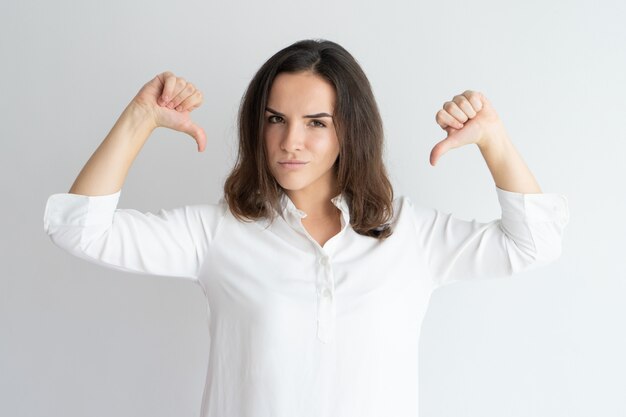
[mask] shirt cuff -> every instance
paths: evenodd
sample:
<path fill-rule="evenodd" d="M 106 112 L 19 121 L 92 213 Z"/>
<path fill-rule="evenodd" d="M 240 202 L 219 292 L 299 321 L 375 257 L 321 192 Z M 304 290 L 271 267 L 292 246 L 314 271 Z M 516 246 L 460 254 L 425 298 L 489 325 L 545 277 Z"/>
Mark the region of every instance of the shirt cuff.
<path fill-rule="evenodd" d="M 498 198 L 502 211 L 502 217 L 518 220 L 543 221 L 555 221 L 564 226 L 569 222 L 569 206 L 567 197 L 563 194 L 551 193 L 519 193 L 504 190 L 496 186 L 496 190 Z"/>
<path fill-rule="evenodd" d="M 64 225 L 89 226 L 103 224 L 111 224 L 121 193 L 121 189 L 112 194 L 99 196 L 90 196 L 68 193 L 59 193 L 51 195 L 47 200 L 44 215 L 44 228 L 47 232 L 50 225 Z"/>

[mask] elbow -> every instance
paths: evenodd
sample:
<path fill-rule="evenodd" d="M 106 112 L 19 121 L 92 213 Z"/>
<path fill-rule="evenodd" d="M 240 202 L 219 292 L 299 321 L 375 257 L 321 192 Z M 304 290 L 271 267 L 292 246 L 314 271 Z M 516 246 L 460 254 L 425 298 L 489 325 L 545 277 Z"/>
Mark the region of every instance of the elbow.
<path fill-rule="evenodd" d="M 557 234 L 533 236 L 533 245 L 518 246 L 514 241 L 509 241 L 510 244 L 516 247 L 509 251 L 511 264 L 511 271 L 514 273 L 535 268 L 552 263 L 561 257 L 563 251 L 562 238 L 562 234 L 558 233 Z"/>
<path fill-rule="evenodd" d="M 536 239 L 536 252 L 534 258 L 535 258 L 534 262 L 541 265 L 551 263 L 559 259 L 562 254 L 562 235 L 558 233 L 543 239 Z"/>
<path fill-rule="evenodd" d="M 82 230 L 78 227 L 58 227 L 50 226 L 46 224 L 44 230 L 54 244 L 58 247 L 70 252 L 74 252 L 81 247 Z"/>

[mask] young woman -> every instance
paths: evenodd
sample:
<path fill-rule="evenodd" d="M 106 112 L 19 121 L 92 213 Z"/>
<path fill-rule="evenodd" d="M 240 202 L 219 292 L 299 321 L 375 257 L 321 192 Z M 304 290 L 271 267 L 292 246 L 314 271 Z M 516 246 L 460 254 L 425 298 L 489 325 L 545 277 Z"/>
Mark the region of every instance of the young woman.
<path fill-rule="evenodd" d="M 258 70 L 242 99 L 239 116 L 239 155 L 224 188 L 224 197 L 217 204 L 189 205 L 152 214 L 116 207 L 130 166 L 154 128 L 165 127 L 190 134 L 203 152 L 206 142 L 205 132 L 190 119 L 190 113 L 202 104 L 203 96 L 194 85 L 168 71 L 158 75 L 139 91 L 80 173 L 69 192 L 48 197 L 43 224 L 53 242 L 74 255 L 103 266 L 129 272 L 189 278 L 199 285 L 206 297 L 210 337 L 209 357 L 201 416 L 378 416 L 418 416 L 418 338 L 431 293 L 437 288 L 459 280 L 503 277 L 556 260 L 560 254 L 562 234 L 569 217 L 567 199 L 561 194 L 544 194 L 512 144 L 495 110 L 483 94 L 469 90 L 444 103 L 435 120 L 449 135 L 430 152 L 432 165 L 448 150 L 469 144 L 477 144 L 493 176 L 503 217 L 487 223 L 461 220 L 438 210 L 415 206 L 405 197 L 395 198 L 382 160 L 383 132 L 380 115 L 367 78 L 354 58 L 342 46 L 329 41 L 303 40 L 278 51 Z"/>

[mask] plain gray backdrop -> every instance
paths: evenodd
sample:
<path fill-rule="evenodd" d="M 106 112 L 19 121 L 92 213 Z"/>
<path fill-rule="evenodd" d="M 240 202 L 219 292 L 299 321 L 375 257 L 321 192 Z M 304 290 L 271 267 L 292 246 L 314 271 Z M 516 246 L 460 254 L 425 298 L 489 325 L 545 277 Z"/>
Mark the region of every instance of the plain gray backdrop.
<path fill-rule="evenodd" d="M 160 72 L 170 70 L 192 82 L 204 93 L 205 103 L 191 115 L 209 136 L 206 151 L 199 154 L 191 136 L 159 128 L 145 145 L 123 186 L 119 207 L 152 212 L 181 205 L 217 202 L 236 154 L 236 117 L 240 98 L 258 66 L 280 49 L 300 39 L 321 38 L 338 42 L 354 55 L 369 77 L 383 117 L 386 139 L 385 158 L 397 195 L 407 195 L 416 203 L 453 213 L 460 218 L 487 221 L 500 217 L 494 182 L 476 146 L 470 145 L 446 153 L 435 168 L 428 164 L 430 149 L 447 134 L 435 123 L 435 113 L 455 95 L 469 89 L 480 91 L 491 100 L 514 142 L 545 192 L 565 194 L 569 200 L 571 218 L 564 237 L 562 257 L 551 265 L 508 278 L 453 284 L 434 293 L 421 333 L 420 397 L 422 417 L 484 416 L 626 416 L 626 347 L 625 162 L 626 4 L 622 1 L 375 1 L 146 1 L 2 1 L 0 8 L 0 115 L 2 218 L 0 301 L 0 415 L 13 417 L 158 416 L 198 417 L 207 358 L 206 308 L 200 289 L 187 280 L 116 272 L 73 257 L 54 246 L 43 230 L 44 205 L 51 194 L 67 192 L 81 169 L 140 87 Z"/>

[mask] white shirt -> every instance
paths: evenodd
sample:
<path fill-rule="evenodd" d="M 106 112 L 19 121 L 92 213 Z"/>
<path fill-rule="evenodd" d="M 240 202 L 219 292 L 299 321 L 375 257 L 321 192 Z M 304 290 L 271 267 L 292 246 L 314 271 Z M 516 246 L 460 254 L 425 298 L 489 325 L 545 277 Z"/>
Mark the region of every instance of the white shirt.
<path fill-rule="evenodd" d="M 117 208 L 120 192 L 102 196 L 87 196 L 65 193 L 51 195 L 46 204 L 43 227 L 55 244 L 74 255 L 101 266 L 129 272 L 186 278 L 195 281 L 206 295 L 210 341 L 209 359 L 201 410 L 201 417 L 418 417 L 418 344 L 421 325 L 433 290 L 454 281 L 503 277 L 553 261 L 560 256 L 563 230 L 569 220 L 568 198 L 560 194 L 522 194 L 496 189 L 503 216 L 488 223 L 462 220 L 438 210 L 414 206 L 406 196 L 394 199 L 393 235 L 383 241 L 357 234 L 349 225 L 348 203 L 342 194 L 331 200 L 342 211 L 342 230 L 322 246 L 310 236 L 300 221 L 306 215 L 284 194 L 282 198 L 282 215 L 270 225 L 268 220 L 244 223 L 232 216 L 223 198 L 216 204 L 190 205 L 153 213 Z"/>

